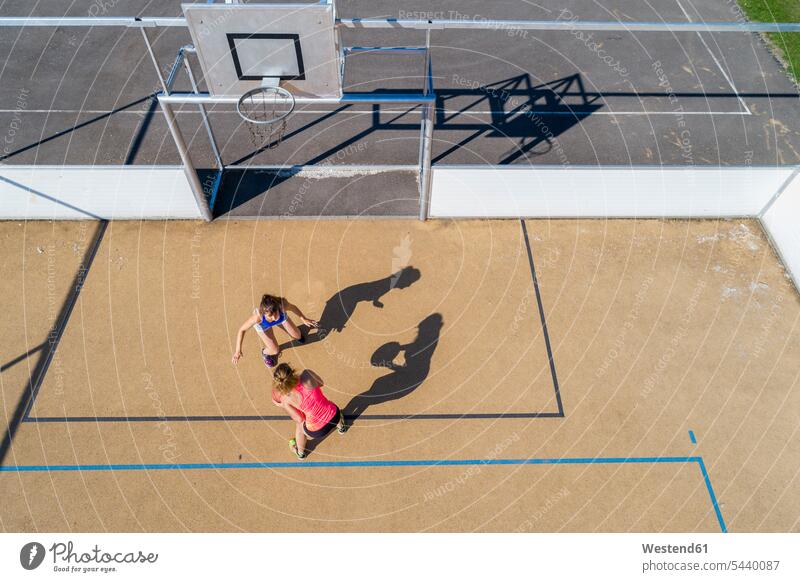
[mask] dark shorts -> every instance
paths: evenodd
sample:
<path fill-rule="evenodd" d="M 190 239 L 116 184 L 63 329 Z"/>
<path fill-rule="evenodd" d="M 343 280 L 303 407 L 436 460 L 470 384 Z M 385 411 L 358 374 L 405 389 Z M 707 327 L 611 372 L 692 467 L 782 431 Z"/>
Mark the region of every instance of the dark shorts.
<path fill-rule="evenodd" d="M 310 431 L 304 421 L 303 428 L 306 435 L 312 438 L 321 438 L 330 433 L 333 429 L 337 427 L 341 417 L 341 410 L 337 407 L 336 414 L 322 427 L 316 431 Z"/>

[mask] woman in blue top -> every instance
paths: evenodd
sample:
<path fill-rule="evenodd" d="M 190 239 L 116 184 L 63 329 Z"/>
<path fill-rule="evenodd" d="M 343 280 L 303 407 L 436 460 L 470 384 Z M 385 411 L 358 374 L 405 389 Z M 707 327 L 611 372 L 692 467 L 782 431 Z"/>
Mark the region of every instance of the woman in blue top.
<path fill-rule="evenodd" d="M 291 312 L 298 316 L 305 325 L 314 328 L 318 327 L 318 322 L 305 317 L 298 307 L 292 304 L 285 299 L 266 294 L 262 298 L 260 305 L 253 310 L 253 315 L 244 322 L 238 332 L 235 351 L 232 360 L 235 365 L 243 355 L 242 348 L 242 341 L 247 330 L 252 327 L 263 341 L 262 357 L 266 365 L 271 368 L 276 366 L 280 349 L 273 330 L 277 327 L 282 327 L 289 336 L 301 343 L 305 341 L 299 329 L 289 318 L 287 313 Z"/>

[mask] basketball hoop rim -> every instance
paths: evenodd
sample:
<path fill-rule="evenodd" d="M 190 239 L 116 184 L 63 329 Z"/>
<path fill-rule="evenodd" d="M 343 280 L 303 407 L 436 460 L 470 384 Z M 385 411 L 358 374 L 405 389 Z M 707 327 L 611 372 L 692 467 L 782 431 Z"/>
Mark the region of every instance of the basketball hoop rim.
<path fill-rule="evenodd" d="M 283 87 L 277 86 L 266 86 L 252 89 L 244 93 L 237 102 L 236 106 L 237 112 L 242 119 L 250 123 L 261 125 L 271 125 L 282 121 L 292 114 L 296 105 L 295 97 L 292 93 Z M 290 107 L 280 115 L 268 120 L 260 120 L 252 118 L 242 111 L 242 104 L 246 99 L 260 93 L 276 93 L 289 99 Z"/>

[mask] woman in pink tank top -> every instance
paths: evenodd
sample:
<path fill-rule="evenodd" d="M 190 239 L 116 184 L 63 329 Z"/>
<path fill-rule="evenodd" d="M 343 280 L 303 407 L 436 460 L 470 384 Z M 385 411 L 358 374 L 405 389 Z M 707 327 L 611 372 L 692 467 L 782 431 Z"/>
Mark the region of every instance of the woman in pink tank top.
<path fill-rule="evenodd" d="M 273 403 L 285 409 L 297 424 L 295 437 L 289 441 L 289 446 L 299 459 L 304 459 L 306 455 L 306 445 L 307 439 L 323 438 L 336 427 L 341 435 L 346 432 L 347 428 L 344 417 L 340 409 L 323 394 L 322 389 L 323 382 L 320 377 L 310 370 L 304 370 L 299 376 L 286 362 L 276 366 L 273 376 L 273 386 L 272 395 Z"/>

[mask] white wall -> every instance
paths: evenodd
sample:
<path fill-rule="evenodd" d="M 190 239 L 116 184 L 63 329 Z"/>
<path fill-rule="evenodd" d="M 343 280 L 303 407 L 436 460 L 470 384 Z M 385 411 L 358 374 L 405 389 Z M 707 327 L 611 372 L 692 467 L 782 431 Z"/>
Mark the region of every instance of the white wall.
<path fill-rule="evenodd" d="M 431 218 L 592 217 L 685 217 L 689 218 L 758 217 L 799 291 L 800 287 L 800 170 L 793 167 L 696 167 L 692 168 L 648 167 L 546 167 L 438 166 L 433 169 L 433 180 L 430 213 Z"/>
<path fill-rule="evenodd" d="M 434 168 L 430 215 L 436 217 L 706 217 L 756 216 L 794 171 L 792 167 L 696 167 L 692 168 L 632 167 L 583 168 L 579 167 L 471 167 L 439 166 Z"/>
<path fill-rule="evenodd" d="M 169 166 L 148 167 L 142 166 L 0 166 L 0 219 L 80 219 L 93 218 L 116 219 L 153 219 L 162 218 L 185 219 L 201 219 L 200 213 L 181 167 Z"/>
<path fill-rule="evenodd" d="M 800 173 L 796 173 L 791 181 L 761 217 L 762 224 L 769 235 L 786 268 L 792 277 L 796 287 L 800 292 Z"/>
<path fill-rule="evenodd" d="M 468 167 L 439 166 L 434 168 L 430 217 L 482 218 L 487 217 L 703 217 L 758 216 L 800 290 L 800 174 L 791 167 L 713 167 L 691 168 L 635 167 L 596 168 L 562 167 Z M 0 166 L 0 219 L 80 219 L 93 218 L 116 219 L 202 219 L 181 166 L 147 166 Z"/>

